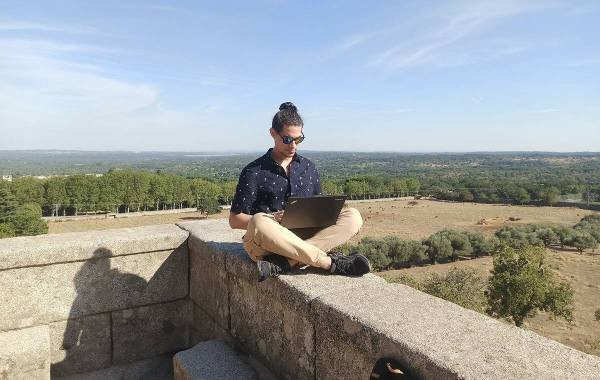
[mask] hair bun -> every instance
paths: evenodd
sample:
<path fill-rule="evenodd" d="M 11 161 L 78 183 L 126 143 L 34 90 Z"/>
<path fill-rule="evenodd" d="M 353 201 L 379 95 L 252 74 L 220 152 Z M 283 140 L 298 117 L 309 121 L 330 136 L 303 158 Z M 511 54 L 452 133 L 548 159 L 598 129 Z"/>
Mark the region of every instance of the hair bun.
<path fill-rule="evenodd" d="M 293 111 L 297 111 L 297 107 L 291 102 L 285 102 L 280 105 L 279 110 L 286 110 L 288 109 Z"/>

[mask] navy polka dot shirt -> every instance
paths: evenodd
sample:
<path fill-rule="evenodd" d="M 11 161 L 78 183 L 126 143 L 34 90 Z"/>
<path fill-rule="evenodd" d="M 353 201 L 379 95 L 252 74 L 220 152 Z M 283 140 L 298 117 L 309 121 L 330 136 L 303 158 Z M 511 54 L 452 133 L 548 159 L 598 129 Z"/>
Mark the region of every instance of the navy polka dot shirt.
<path fill-rule="evenodd" d="M 285 209 L 289 196 L 302 197 L 317 195 L 321 195 L 321 187 L 319 175 L 313 162 L 306 158 L 296 154 L 290 163 L 289 178 L 282 166 L 275 162 L 271 155 L 272 147 L 266 153 L 247 165 L 241 172 L 232 204 L 231 211 L 235 213 L 243 213 L 252 215 L 259 212 L 273 212 Z"/>

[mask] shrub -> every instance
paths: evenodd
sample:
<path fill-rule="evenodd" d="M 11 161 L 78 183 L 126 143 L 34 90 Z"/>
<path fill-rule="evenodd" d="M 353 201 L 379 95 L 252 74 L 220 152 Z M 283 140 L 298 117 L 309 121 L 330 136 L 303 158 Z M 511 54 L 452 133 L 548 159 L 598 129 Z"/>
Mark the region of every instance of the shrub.
<path fill-rule="evenodd" d="M 600 321 L 600 308 L 598 309 L 596 309 L 594 315 L 595 315 L 595 319 L 596 321 Z"/>
<path fill-rule="evenodd" d="M 198 211 L 207 215 L 220 213 L 221 209 L 221 208 L 217 199 L 216 198 L 208 197 L 204 197 L 199 199 L 198 200 L 197 209 Z"/>
<path fill-rule="evenodd" d="M 390 280 L 391 282 L 403 284 L 411 287 L 415 289 L 421 290 L 421 286 L 420 282 L 410 275 L 403 274 Z"/>
<path fill-rule="evenodd" d="M 472 257 L 486 256 L 491 255 L 499 244 L 499 240 L 495 237 L 486 238 L 483 234 L 476 232 L 467 232 L 465 233 L 472 247 Z"/>
<path fill-rule="evenodd" d="M 391 263 L 391 260 L 388 255 L 388 244 L 384 239 L 380 239 L 368 237 L 364 237 L 356 247 L 356 251 L 352 251 L 351 254 L 359 253 L 365 255 L 371 263 L 372 268 L 378 271 L 380 270 L 387 269 Z"/>
<path fill-rule="evenodd" d="M 576 230 L 574 234 L 569 242 L 567 242 L 567 245 L 576 248 L 581 255 L 585 249 L 594 249 L 598 246 L 598 242 L 591 234 L 586 231 Z"/>
<path fill-rule="evenodd" d="M 540 227 L 531 223 L 530 225 L 518 226 L 506 226 L 496 231 L 495 236 L 499 239 L 501 243 L 505 244 L 513 248 L 518 249 L 523 248 L 530 245 L 535 246 L 540 246 L 544 244 L 542 240 L 538 236 L 536 232 Z"/>
<path fill-rule="evenodd" d="M 395 237 L 388 237 L 388 256 L 395 266 L 411 266 L 419 263 L 427 257 L 425 253 L 428 248 L 419 241 L 405 240 Z"/>
<path fill-rule="evenodd" d="M 537 238 L 541 240 L 546 248 L 560 243 L 560 240 L 558 234 L 551 228 L 541 228 L 536 231 Z"/>
<path fill-rule="evenodd" d="M 391 280 L 392 282 L 399 283 L 412 287 L 416 289 L 457 304 L 463 307 L 480 312 L 484 312 L 485 306 L 485 299 L 484 294 L 485 284 L 485 280 L 480 277 L 475 270 L 471 269 L 466 270 L 464 269 L 453 268 L 446 275 L 430 274 L 424 281 L 419 281 L 409 275 L 403 274 Z"/>
<path fill-rule="evenodd" d="M 446 236 L 436 233 L 423 241 L 423 243 L 427 248 L 426 252 L 431 263 L 434 264 L 438 261 L 437 260 L 451 256 L 453 252 L 451 241 Z"/>
<path fill-rule="evenodd" d="M 458 200 L 464 202 L 472 202 L 474 199 L 474 197 L 472 193 L 468 190 L 464 190 L 460 191 L 458 196 Z"/>
<path fill-rule="evenodd" d="M 573 239 L 576 232 L 574 228 L 570 227 L 562 226 L 558 226 L 560 227 L 553 227 L 553 231 L 557 234 L 561 248 L 563 248 L 568 245 Z"/>
<path fill-rule="evenodd" d="M 6 223 L 0 223 L 0 239 L 5 238 L 16 236 L 16 234 L 13 228 L 10 224 Z"/>
<path fill-rule="evenodd" d="M 569 284 L 565 282 L 558 282 L 550 268 L 544 261 L 544 248 L 531 246 L 517 250 L 505 245 L 499 252 L 494 255 L 492 274 L 485 295 L 488 302 L 487 312 L 491 315 L 497 317 L 511 318 L 515 325 L 521 326 L 525 318 L 533 316 L 539 310 L 550 312 L 554 317 L 561 317 L 569 321 L 573 321 L 573 302 L 574 294 Z"/>
<path fill-rule="evenodd" d="M 471 255 L 473 249 L 467 236 L 463 233 L 457 231 L 451 230 L 443 230 L 438 233 L 448 238 L 451 244 L 452 248 L 452 252 L 450 256 L 451 261 L 456 261 L 460 255 L 461 256 Z"/>
<path fill-rule="evenodd" d="M 574 227 L 575 230 L 582 231 L 589 233 L 597 242 L 600 242 L 600 215 L 591 214 L 585 217 L 580 220 Z"/>
<path fill-rule="evenodd" d="M 485 308 L 485 300 L 484 296 L 485 282 L 472 268 L 468 270 L 464 269 L 453 268 L 445 275 L 431 274 L 421 283 L 420 290 L 432 295 L 457 304 L 463 307 L 474 310 L 479 312 L 483 312 Z"/>

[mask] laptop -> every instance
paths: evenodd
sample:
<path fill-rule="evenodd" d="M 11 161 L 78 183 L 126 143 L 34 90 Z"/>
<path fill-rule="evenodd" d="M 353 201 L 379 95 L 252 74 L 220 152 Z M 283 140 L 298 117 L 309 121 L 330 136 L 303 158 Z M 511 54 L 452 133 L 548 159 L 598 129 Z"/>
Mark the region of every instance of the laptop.
<path fill-rule="evenodd" d="M 336 224 L 338 217 L 347 197 L 344 195 L 318 195 L 320 196 L 302 197 L 288 197 L 287 204 L 283 217 L 281 221 L 281 225 L 287 228 L 301 228 L 324 227 L 330 226 Z"/>

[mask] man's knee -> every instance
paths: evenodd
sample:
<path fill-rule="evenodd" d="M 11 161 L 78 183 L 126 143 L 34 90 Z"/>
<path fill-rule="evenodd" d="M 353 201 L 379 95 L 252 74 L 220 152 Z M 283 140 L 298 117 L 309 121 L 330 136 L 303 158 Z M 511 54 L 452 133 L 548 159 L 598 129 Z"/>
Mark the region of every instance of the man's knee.
<path fill-rule="evenodd" d="M 345 209 L 348 214 L 356 234 L 361 229 L 363 224 L 363 220 L 361 215 L 359 211 L 355 208 L 350 207 Z"/>
<path fill-rule="evenodd" d="M 263 232 L 269 227 L 273 226 L 273 223 L 277 223 L 269 214 L 260 212 L 253 215 L 248 224 L 248 230 L 252 229 L 253 233 L 259 232 Z"/>

